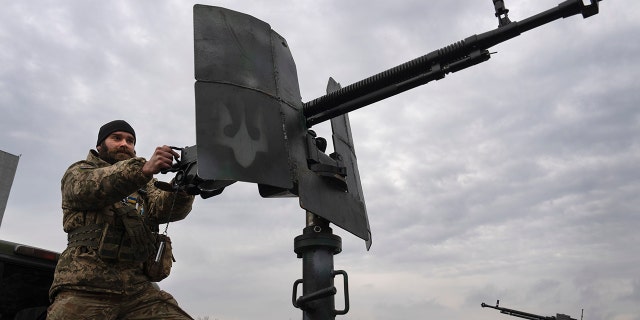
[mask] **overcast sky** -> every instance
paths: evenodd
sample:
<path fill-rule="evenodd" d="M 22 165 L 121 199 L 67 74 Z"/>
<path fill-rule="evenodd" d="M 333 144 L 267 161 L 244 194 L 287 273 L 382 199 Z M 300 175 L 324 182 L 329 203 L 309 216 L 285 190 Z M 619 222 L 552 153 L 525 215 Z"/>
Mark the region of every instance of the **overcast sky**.
<path fill-rule="evenodd" d="M 497 53 L 487 62 L 351 113 L 350 117 L 373 238 L 372 250 L 366 251 L 364 241 L 336 227 L 333 231 L 343 238 L 343 252 L 335 256 L 335 268 L 348 271 L 351 311 L 338 319 L 504 319 L 512 318 L 479 306 L 482 301 L 547 316 L 563 313 L 578 319 L 583 308 L 585 319 L 640 320 L 640 215 L 640 171 L 640 81 L 640 1 L 601 1 L 601 13 L 585 20 L 578 15 L 543 26 L 493 48 Z M 192 1 L 0 1 L 0 150 L 21 156 L 0 232 L 0 238 L 62 252 L 67 242 L 61 226 L 60 179 L 69 164 L 85 158 L 102 124 L 114 119 L 127 119 L 138 133 L 137 154 L 148 157 L 157 145 L 195 145 Z M 302 276 L 302 262 L 293 251 L 293 240 L 304 228 L 304 213 L 295 198 L 262 199 L 254 184 L 236 183 L 220 196 L 205 200 L 198 198 L 190 217 L 169 227 L 177 260 L 170 278 L 160 283 L 194 318 L 209 316 L 211 320 L 300 319 L 303 313 L 291 305 L 292 283 Z M 303 102 L 321 96 L 331 75 L 344 86 L 498 25 L 491 0 L 323 1 L 198 1 L 243 12 L 269 23 L 288 43 L 296 63 Z M 561 0 L 506 0 L 511 20 L 520 20 L 557 5 Z M 341 292 L 335 304 L 343 306 Z"/>

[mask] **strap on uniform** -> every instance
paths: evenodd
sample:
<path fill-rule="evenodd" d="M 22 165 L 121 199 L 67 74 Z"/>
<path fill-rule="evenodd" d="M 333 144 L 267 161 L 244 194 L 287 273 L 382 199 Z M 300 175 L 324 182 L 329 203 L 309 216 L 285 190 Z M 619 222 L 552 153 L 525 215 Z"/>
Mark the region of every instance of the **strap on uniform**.
<path fill-rule="evenodd" d="M 75 247 L 84 246 L 90 248 L 97 249 L 98 247 L 106 224 L 95 224 L 83 226 L 76 229 L 68 233 L 68 247 Z"/>

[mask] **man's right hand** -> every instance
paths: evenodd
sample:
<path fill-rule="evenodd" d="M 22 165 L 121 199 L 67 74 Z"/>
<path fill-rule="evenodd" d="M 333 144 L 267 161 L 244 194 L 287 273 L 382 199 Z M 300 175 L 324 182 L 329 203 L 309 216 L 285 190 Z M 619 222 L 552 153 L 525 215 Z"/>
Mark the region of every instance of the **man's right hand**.
<path fill-rule="evenodd" d="M 162 170 L 171 168 L 174 158 L 177 159 L 181 156 L 167 145 L 165 145 L 156 148 L 152 156 L 147 160 L 142 169 L 143 173 L 148 176 L 152 176 L 158 173 Z"/>

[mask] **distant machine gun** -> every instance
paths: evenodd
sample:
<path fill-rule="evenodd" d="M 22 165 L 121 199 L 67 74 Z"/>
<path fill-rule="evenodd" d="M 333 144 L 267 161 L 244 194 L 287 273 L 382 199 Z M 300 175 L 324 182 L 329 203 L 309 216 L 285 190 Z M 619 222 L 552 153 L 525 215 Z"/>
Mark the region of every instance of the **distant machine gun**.
<path fill-rule="evenodd" d="M 586 18 L 598 13 L 598 0 L 591 0 L 589 5 L 582 0 L 567 0 L 553 8 L 518 22 L 511 21 L 503 0 L 493 0 L 498 25 L 496 29 L 470 37 L 345 87 L 330 77 L 325 96 L 303 103 L 300 94 L 296 67 L 287 41 L 264 22 L 249 15 L 223 8 L 201 5 L 194 5 L 194 55 L 195 71 L 196 145 L 180 149 L 183 157 L 169 170 L 177 173 L 172 183 L 163 185 L 170 190 L 182 190 L 206 198 L 219 194 L 224 188 L 237 181 L 256 183 L 262 197 L 298 197 L 300 205 L 306 212 L 306 225 L 302 234 L 294 239 L 294 251 L 303 261 L 303 278 L 294 282 L 292 305 L 303 310 L 304 319 L 313 320 L 334 319 L 336 315 L 345 314 L 349 310 L 346 271 L 333 271 L 333 256 L 341 251 L 341 238 L 333 233 L 328 223 L 334 224 L 364 240 L 368 250 L 371 245 L 371 232 L 358 170 L 356 155 L 348 116 L 349 112 L 488 60 L 491 56 L 489 48 L 549 22 L 579 14 Z M 326 154 L 327 141 L 312 131 L 311 126 L 331 120 L 334 153 Z M 344 280 L 345 298 L 344 309 L 335 311 L 333 278 L 340 274 Z M 302 296 L 296 298 L 297 288 L 302 283 Z"/>
<path fill-rule="evenodd" d="M 503 314 L 512 316 L 532 320 L 578 320 L 564 314 L 556 314 L 556 316 L 542 316 L 517 310 L 499 307 L 499 301 L 498 299 L 495 306 L 491 306 L 481 302 L 481 307 L 485 308 L 486 307 L 495 309 L 499 310 Z"/>

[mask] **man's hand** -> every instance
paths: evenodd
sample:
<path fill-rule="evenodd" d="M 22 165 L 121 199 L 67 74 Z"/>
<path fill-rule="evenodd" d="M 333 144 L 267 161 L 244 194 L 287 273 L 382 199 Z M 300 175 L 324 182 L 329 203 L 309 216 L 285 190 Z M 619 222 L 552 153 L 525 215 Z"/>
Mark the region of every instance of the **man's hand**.
<path fill-rule="evenodd" d="M 163 169 L 168 169 L 172 166 L 174 158 L 177 159 L 181 156 L 167 145 L 164 145 L 156 148 L 153 154 L 146 162 L 142 169 L 143 173 L 148 176 L 151 176 L 158 173 Z"/>

